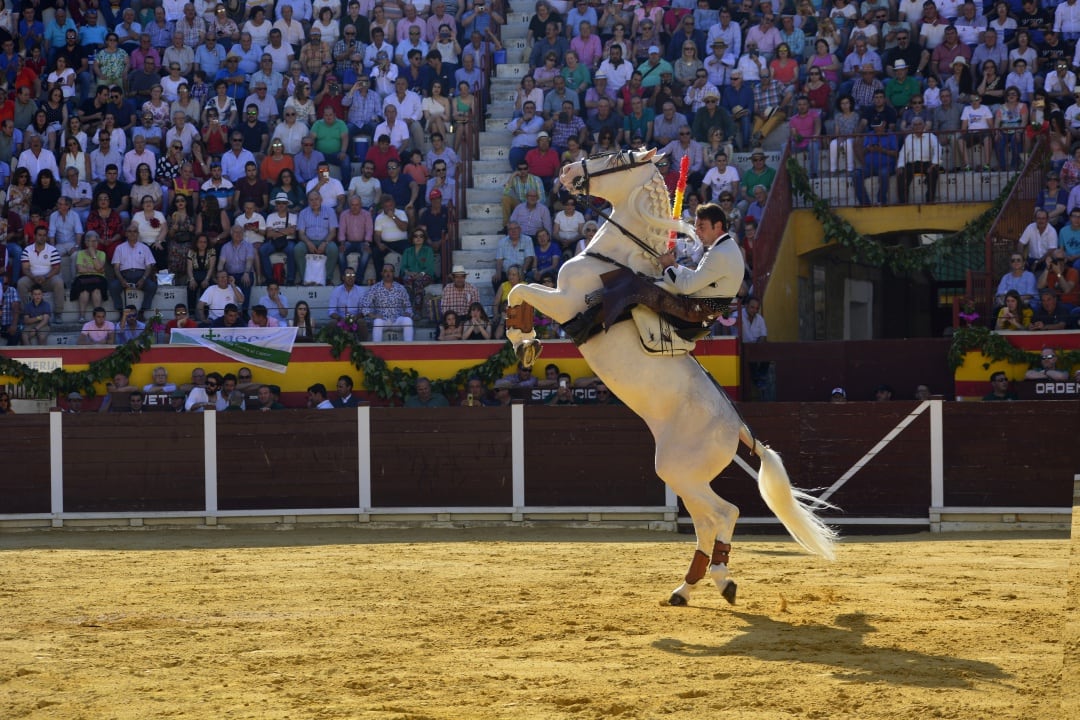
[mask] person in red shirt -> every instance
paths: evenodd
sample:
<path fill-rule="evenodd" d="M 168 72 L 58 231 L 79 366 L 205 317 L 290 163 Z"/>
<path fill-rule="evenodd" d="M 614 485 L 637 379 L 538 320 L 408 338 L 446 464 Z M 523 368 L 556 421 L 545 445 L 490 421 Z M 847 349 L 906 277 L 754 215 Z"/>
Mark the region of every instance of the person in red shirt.
<path fill-rule="evenodd" d="M 374 171 L 373 176 L 381 181 L 388 178 L 387 163 L 392 160 L 401 163 L 400 156 L 396 147 L 392 146 L 388 135 L 384 134 L 377 137 L 375 146 L 369 148 L 364 162 L 372 162 L 374 166 Z"/>
<path fill-rule="evenodd" d="M 19 64 L 19 70 L 17 71 L 14 84 L 16 89 L 23 87 L 28 87 L 31 91 L 32 97 L 40 97 L 41 93 L 39 74 L 34 71 L 20 55 Z"/>
<path fill-rule="evenodd" d="M 1080 271 L 1067 264 L 1065 252 L 1063 248 L 1054 249 L 1045 268 L 1037 279 L 1038 288 L 1051 288 L 1057 292 L 1059 302 L 1076 307 L 1080 302 Z"/>
<path fill-rule="evenodd" d="M 186 305 L 182 303 L 177 303 L 174 308 L 174 318 L 170 320 L 166 323 L 166 336 L 169 336 L 174 328 L 197 328 L 198 324 L 194 319 L 190 317 L 188 309 Z"/>
<path fill-rule="evenodd" d="M 538 177 L 542 180 L 545 190 L 551 192 L 553 181 L 560 169 L 560 160 L 558 152 L 552 149 L 550 137 L 547 132 L 540 132 L 537 137 L 537 146 L 526 153 L 525 161 L 528 166 L 529 173 Z"/>
<path fill-rule="evenodd" d="M 0 86 L 0 123 L 6 120 L 13 120 L 15 107 L 14 100 L 9 98 L 6 88 Z"/>

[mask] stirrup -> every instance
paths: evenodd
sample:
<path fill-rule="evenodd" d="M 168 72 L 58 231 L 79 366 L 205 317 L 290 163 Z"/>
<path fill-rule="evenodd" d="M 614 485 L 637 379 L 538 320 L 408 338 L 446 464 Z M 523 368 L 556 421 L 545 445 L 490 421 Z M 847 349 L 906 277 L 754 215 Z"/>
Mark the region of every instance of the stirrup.
<path fill-rule="evenodd" d="M 523 341 L 516 347 L 516 354 L 521 365 L 526 368 L 531 368 L 542 352 L 542 342 L 537 339 L 528 339 Z"/>

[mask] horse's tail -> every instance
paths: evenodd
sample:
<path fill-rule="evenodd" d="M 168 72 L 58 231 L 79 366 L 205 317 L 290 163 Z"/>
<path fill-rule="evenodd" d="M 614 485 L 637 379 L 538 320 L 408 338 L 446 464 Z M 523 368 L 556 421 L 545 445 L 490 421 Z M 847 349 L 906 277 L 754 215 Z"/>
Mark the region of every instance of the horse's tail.
<path fill-rule="evenodd" d="M 758 475 L 758 489 L 767 506 L 777 517 L 796 541 L 809 552 L 831 560 L 835 559 L 834 543 L 837 539 L 837 533 L 813 512 L 834 506 L 792 486 L 788 474 L 778 453 L 749 434 L 749 429 L 745 427 L 744 441 L 761 460 Z M 746 434 L 751 439 L 747 443 Z"/>

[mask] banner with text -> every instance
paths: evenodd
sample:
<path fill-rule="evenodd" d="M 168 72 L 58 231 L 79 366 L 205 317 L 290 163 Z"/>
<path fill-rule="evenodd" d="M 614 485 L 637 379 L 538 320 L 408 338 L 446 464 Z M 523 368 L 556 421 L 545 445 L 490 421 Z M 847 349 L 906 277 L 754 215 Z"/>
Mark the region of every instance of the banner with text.
<path fill-rule="evenodd" d="M 289 362 L 297 331 L 296 327 L 278 327 L 276 328 L 174 328 L 171 333 L 170 344 L 185 345 L 197 345 L 211 349 L 232 359 L 284 374 Z"/>

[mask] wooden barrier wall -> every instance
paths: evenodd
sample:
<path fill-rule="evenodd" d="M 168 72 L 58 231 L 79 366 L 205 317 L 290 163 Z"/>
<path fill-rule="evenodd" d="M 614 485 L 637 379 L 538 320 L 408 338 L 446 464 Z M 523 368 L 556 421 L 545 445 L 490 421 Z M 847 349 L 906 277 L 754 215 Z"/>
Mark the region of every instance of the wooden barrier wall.
<path fill-rule="evenodd" d="M 363 409 L 258 413 L 111 415 L 11 415 L 0 418 L 6 465 L 0 475 L 0 522 L 27 516 L 57 520 L 73 514 L 98 513 L 94 517 L 148 513 L 214 516 L 216 511 L 304 511 L 374 513 L 420 508 L 499 513 L 557 512 L 561 507 L 632 514 L 648 507 L 663 517 L 674 512 L 674 500 L 653 472 L 653 442 L 642 420 L 620 406 L 554 407 L 519 405 L 512 408 Z M 934 403 L 752 403 L 739 406 L 756 435 L 781 453 L 796 486 L 827 489 L 862 461 L 867 464 L 838 487 L 830 499 L 841 508 L 837 521 L 870 523 L 890 518 L 926 524 L 933 505 L 931 408 L 941 408 L 941 506 L 1068 509 L 1078 464 L 1075 448 L 1080 402 Z M 733 463 L 713 483 L 717 492 L 740 507 L 744 520 L 770 517 L 748 473 Z M 207 496 L 207 442 L 215 445 L 216 495 Z M 512 446 L 518 431 L 524 448 L 519 465 Z M 902 422 L 910 422 L 894 439 L 877 447 Z M 57 437 L 62 446 L 54 456 L 49 443 Z M 53 498 L 52 487 L 62 487 L 62 496 Z M 365 472 L 370 500 L 365 502 Z"/>

